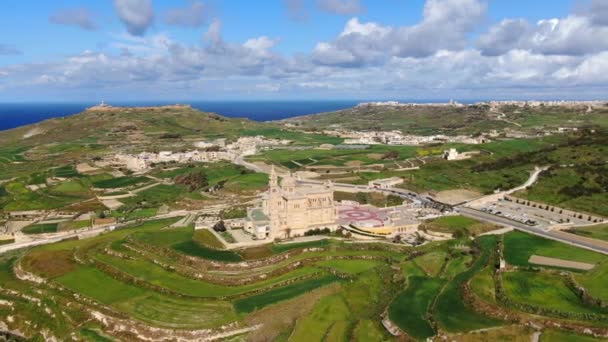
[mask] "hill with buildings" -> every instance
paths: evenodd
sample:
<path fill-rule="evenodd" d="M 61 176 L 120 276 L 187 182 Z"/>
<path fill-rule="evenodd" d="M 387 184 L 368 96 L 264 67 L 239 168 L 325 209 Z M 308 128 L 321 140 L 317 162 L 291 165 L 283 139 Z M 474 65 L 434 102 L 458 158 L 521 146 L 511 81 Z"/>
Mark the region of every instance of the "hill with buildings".
<path fill-rule="evenodd" d="M 12 340 L 199 340 L 296 341 L 346 340 L 365 341 L 438 340 L 528 340 L 542 332 L 543 339 L 592 341 L 608 337 L 608 298 L 604 287 L 608 276 L 608 188 L 604 105 L 560 104 L 546 109 L 532 104 L 422 105 L 372 103 L 341 112 L 299 118 L 280 123 L 263 123 L 200 112 L 184 105 L 128 108 L 99 105 L 73 116 L 50 120 L 0 133 L 0 335 Z M 500 125 L 516 125 L 517 129 L 500 131 Z"/>
<path fill-rule="evenodd" d="M 399 130 L 404 133 L 425 135 L 442 134 L 454 135 L 459 134 L 478 134 L 495 130 L 501 132 L 512 132 L 516 134 L 525 134 L 588 126 L 608 126 L 608 104 L 599 101 L 559 102 L 496 102 L 492 101 L 466 105 L 454 102 L 425 104 L 390 102 L 380 102 L 362 103 L 352 108 L 333 112 L 303 116 L 282 120 L 283 124 L 309 130 L 318 130 L 332 128 L 339 128 L 353 130 Z"/>

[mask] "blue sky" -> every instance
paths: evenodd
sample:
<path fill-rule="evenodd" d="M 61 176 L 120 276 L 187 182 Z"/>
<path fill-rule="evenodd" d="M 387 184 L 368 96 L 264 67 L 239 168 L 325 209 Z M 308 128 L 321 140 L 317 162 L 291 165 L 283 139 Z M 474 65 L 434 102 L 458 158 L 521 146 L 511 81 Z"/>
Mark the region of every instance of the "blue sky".
<path fill-rule="evenodd" d="M 262 1 L 228 0 L 102 0 L 92 1 L 58 0 L 53 1 L 7 0 L 0 5 L 0 101 L 47 100 L 65 101 L 107 99 L 123 100 L 291 99 L 349 99 L 548 98 L 597 98 L 606 93 L 608 66 L 608 1 L 602 0 L 312 0 L 266 0 Z"/>

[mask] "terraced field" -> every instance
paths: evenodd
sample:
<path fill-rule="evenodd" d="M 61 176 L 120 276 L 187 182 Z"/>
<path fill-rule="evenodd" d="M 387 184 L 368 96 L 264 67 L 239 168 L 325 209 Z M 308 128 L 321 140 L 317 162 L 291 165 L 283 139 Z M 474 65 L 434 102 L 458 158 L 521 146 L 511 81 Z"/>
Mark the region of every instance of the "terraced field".
<path fill-rule="evenodd" d="M 476 300 L 491 304 L 496 310 L 511 310 L 534 320 L 528 307 L 518 308 L 517 303 L 532 304 L 583 316 L 568 316 L 568 323 L 602 332 L 608 326 L 595 318 L 604 316 L 605 310 L 583 301 L 565 283 L 560 273 L 513 271 L 496 276 L 493 272 L 501 238 L 492 236 L 426 245 L 418 249 L 374 243 L 354 243 L 332 240 L 267 245 L 243 250 L 223 250 L 213 235 L 188 228 L 167 228 L 181 218 L 173 218 L 140 223 L 86 240 L 73 240 L 0 255 L 0 299 L 11 305 L 0 304 L 0 317 L 14 317 L 9 327 L 35 338 L 41 329 L 61 339 L 71 335 L 78 340 L 136 340 L 145 337 L 197 340 L 227 333 L 249 340 L 283 340 L 296 341 L 345 340 L 376 341 L 393 339 L 380 322 L 385 315 L 410 338 L 420 341 L 443 333 L 456 338 L 469 336 L 473 330 L 506 326 L 507 322 L 483 311 L 475 304 Z M 604 278 L 594 273 L 577 273 L 575 279 L 585 286 L 595 285 L 595 291 L 601 291 L 595 280 Z M 503 298 L 494 292 L 498 278 L 504 286 Z M 543 246 L 548 250 L 562 250 L 561 246 Z M 543 298 L 552 298 L 551 305 L 545 305 Z M 542 311 L 554 319 L 561 320 L 548 311 Z M 586 256 L 603 262 L 602 256 Z M 507 327 L 496 330 L 508 335 Z M 603 275 L 603 268 L 592 270 Z"/>

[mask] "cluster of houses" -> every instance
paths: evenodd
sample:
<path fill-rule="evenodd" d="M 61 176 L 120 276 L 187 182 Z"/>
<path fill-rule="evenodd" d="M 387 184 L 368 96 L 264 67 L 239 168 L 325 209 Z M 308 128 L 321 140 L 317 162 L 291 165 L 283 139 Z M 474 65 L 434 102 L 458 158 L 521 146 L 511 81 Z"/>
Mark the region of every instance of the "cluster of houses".
<path fill-rule="evenodd" d="M 570 101 L 562 100 L 548 101 L 531 100 L 527 101 L 495 101 L 479 102 L 471 105 L 476 106 L 482 105 L 497 106 L 507 105 L 519 107 L 533 107 L 550 106 L 573 107 L 583 106 L 598 107 L 602 107 L 607 105 L 606 101 L 593 100 L 589 101 Z M 450 102 L 436 103 L 404 103 L 395 101 L 371 102 L 360 103 L 354 107 L 356 108 L 377 107 L 447 107 L 445 106 L 462 107 L 467 106 L 467 104 L 463 104 L 453 100 L 448 101 Z"/>
<path fill-rule="evenodd" d="M 486 143 L 490 140 L 484 136 L 479 136 L 475 137 L 463 135 L 452 136 L 440 135 L 421 136 L 417 135 L 406 135 L 397 130 L 389 131 L 357 131 L 333 129 L 335 130 L 325 130 L 323 133 L 330 136 L 336 136 L 345 139 L 343 144 L 356 145 L 377 145 L 381 144 L 388 145 L 419 145 L 435 143 L 453 143 L 476 144 Z"/>
<path fill-rule="evenodd" d="M 394 101 L 372 102 L 368 102 L 360 103 L 354 107 L 356 108 L 375 107 L 436 107 L 447 107 L 445 106 L 461 107 L 466 106 L 453 100 L 448 101 L 450 102 L 444 103 L 439 102 L 435 103 L 405 103 Z"/>
<path fill-rule="evenodd" d="M 256 154 L 261 149 L 267 149 L 276 146 L 282 146 L 290 144 L 291 140 L 267 139 L 262 136 L 257 136 L 253 137 L 241 137 L 236 141 L 228 144 L 225 139 L 219 139 L 208 142 L 204 141 L 195 143 L 195 147 L 202 149 L 182 152 L 162 151 L 156 153 L 152 152 L 142 152 L 138 154 L 117 154 L 112 157 L 111 164 L 124 167 L 135 172 L 141 172 L 150 169 L 155 164 L 171 162 L 181 163 L 194 162 L 214 162 L 223 160 L 232 161 L 239 157 Z"/>
<path fill-rule="evenodd" d="M 549 106 L 566 107 L 578 107 L 582 106 L 595 107 L 603 107 L 607 105 L 607 101 L 600 101 L 596 100 L 590 101 L 567 101 L 563 100 L 551 101 L 544 101 L 531 100 L 527 101 L 497 101 L 479 102 L 474 105 L 488 105 L 492 107 L 505 106 L 505 105 L 519 107 L 539 107 L 544 106 L 551 107 Z"/>

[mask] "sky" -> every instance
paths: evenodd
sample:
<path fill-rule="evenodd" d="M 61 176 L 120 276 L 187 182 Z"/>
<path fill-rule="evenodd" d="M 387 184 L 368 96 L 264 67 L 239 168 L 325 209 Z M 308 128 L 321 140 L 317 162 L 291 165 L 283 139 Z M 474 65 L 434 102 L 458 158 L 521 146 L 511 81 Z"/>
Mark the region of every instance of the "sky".
<path fill-rule="evenodd" d="M 379 99 L 437 100 L 460 99 L 606 99 L 608 87 L 608 0 L 230 0 L 56 0 L 52 1 L 3 0 L 0 7 L 0 102 L 57 101 L 219 100 L 291 100 Z"/>

